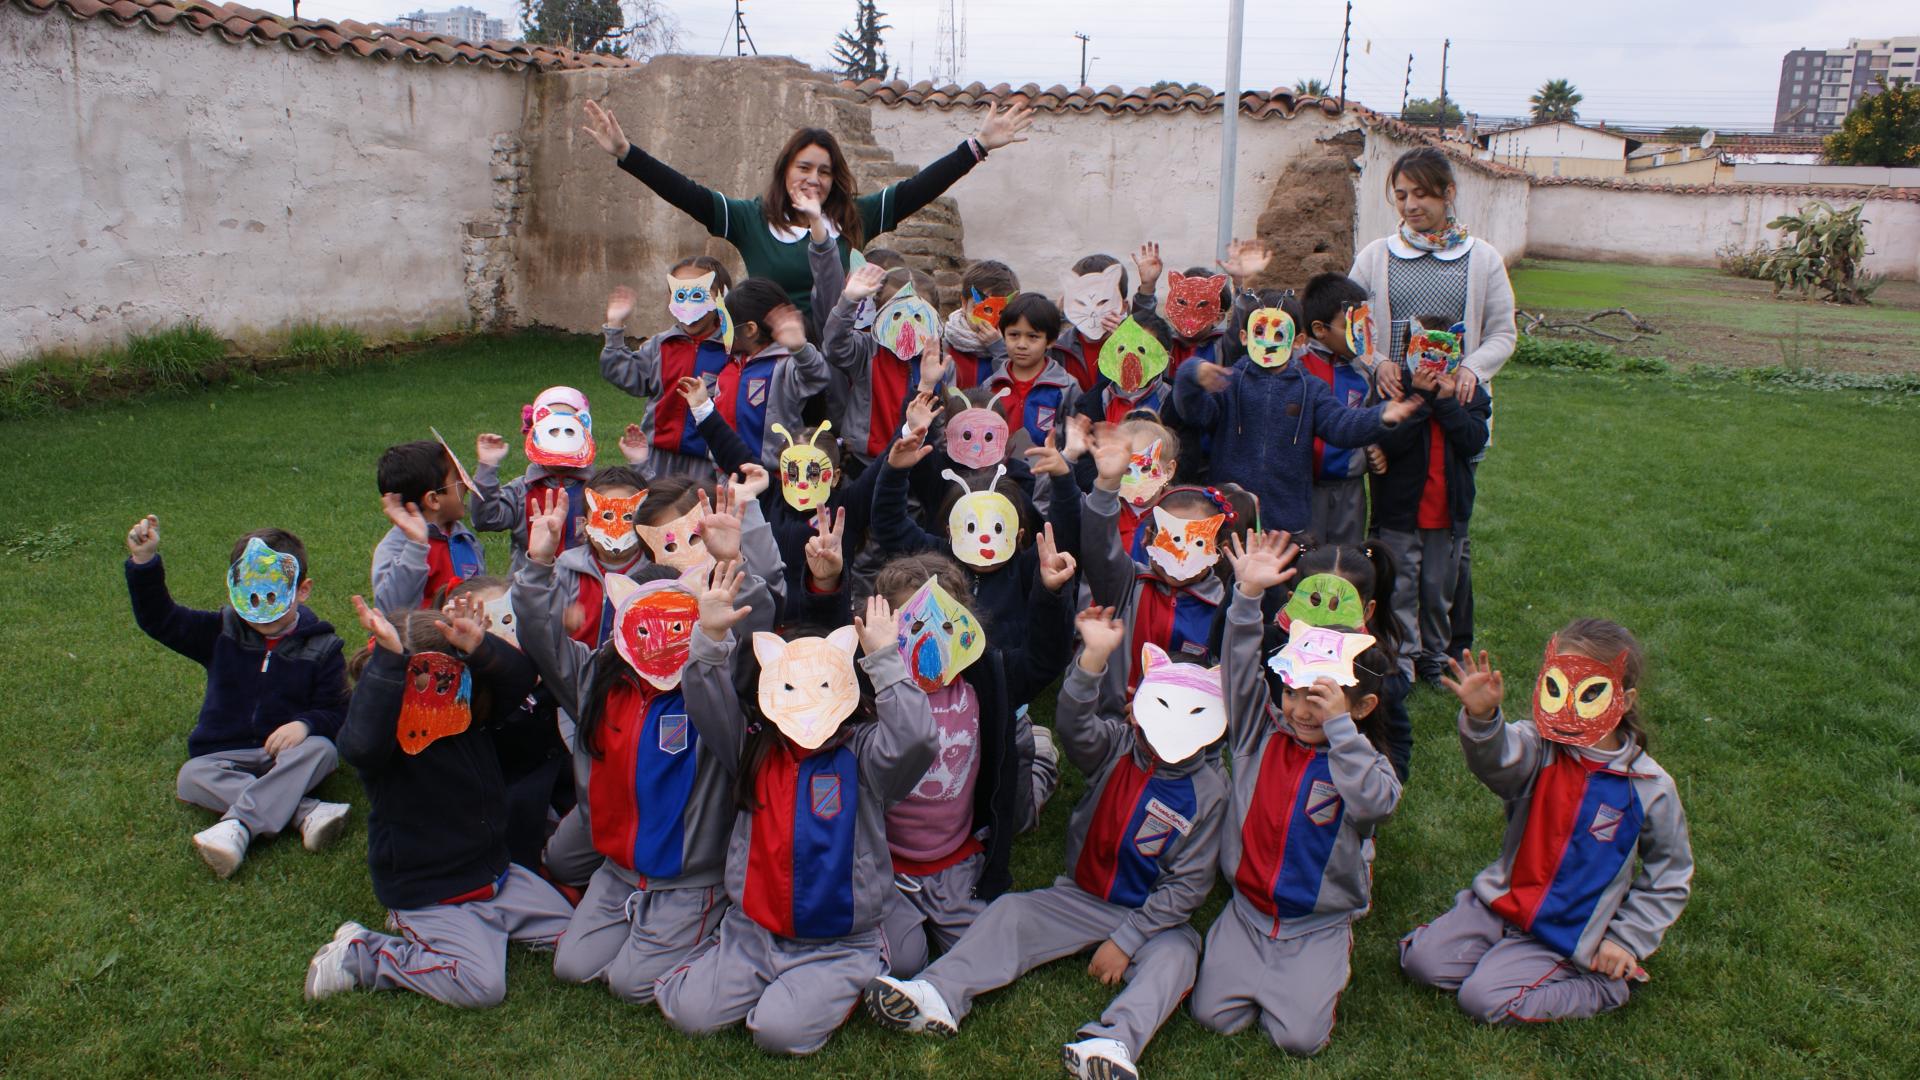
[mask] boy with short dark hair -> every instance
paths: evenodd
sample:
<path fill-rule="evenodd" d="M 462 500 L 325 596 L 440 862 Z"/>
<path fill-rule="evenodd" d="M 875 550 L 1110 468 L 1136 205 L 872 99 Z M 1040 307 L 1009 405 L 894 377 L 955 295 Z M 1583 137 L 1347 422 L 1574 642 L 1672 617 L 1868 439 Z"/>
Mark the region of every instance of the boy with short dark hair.
<path fill-rule="evenodd" d="M 406 609 L 440 605 L 447 591 L 464 579 L 485 572 L 484 555 L 475 534 L 462 522 L 466 515 L 464 472 L 438 441 L 423 440 L 391 446 L 382 454 L 377 467 L 377 481 L 385 514 L 394 525 L 375 548 L 372 565 L 372 588 L 376 607 L 397 617 Z"/>
<path fill-rule="evenodd" d="M 1056 423 L 1072 413 L 1081 385 L 1049 351 L 1061 334 L 1064 320 L 1061 310 L 1048 298 L 1036 292 L 1022 292 L 1011 298 L 1001 312 L 1000 331 L 1007 355 L 985 384 L 990 394 L 1005 388 L 1009 393 L 997 404 L 1013 432 L 1025 431 L 1033 446 L 1045 446 Z"/>
<path fill-rule="evenodd" d="M 154 640 L 202 665 L 207 673 L 205 697 L 188 743 L 190 757 L 177 774 L 177 798 L 222 814 L 221 820 L 192 837 L 197 851 L 220 878 L 229 878 L 243 861 L 251 841 L 297 827 L 308 850 L 318 851 L 338 837 L 347 820 L 349 804 L 322 802 L 308 795 L 337 765 L 334 738 L 343 720 L 348 696 L 341 639 L 303 603 L 312 591 L 304 546 L 294 534 L 277 528 L 254 530 L 234 543 L 227 577 L 229 603 L 219 611 L 194 610 L 175 603 L 168 592 L 159 552 L 159 518 L 148 514 L 128 531 L 125 571 L 136 624 Z"/>
<path fill-rule="evenodd" d="M 1305 350 L 1300 359 L 1307 372 L 1328 385 L 1339 403 L 1350 408 L 1365 408 L 1381 401 L 1372 381 L 1372 368 L 1367 358 L 1355 356 L 1347 334 L 1349 314 L 1369 300 L 1366 290 L 1344 275 L 1330 271 L 1309 279 L 1301 301 Z M 1312 536 L 1324 544 L 1358 545 L 1365 539 L 1367 520 L 1365 481 L 1369 458 L 1366 448 L 1333 447 L 1316 435 L 1313 448 L 1314 460 L 1311 523 Z"/>

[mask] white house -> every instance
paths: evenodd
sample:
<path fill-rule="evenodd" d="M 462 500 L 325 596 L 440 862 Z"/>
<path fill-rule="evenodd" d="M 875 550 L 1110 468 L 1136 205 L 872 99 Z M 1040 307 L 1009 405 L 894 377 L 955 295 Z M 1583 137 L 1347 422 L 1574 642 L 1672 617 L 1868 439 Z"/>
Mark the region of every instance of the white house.
<path fill-rule="evenodd" d="M 1626 175 L 1628 154 L 1641 146 L 1641 141 L 1612 131 L 1571 122 L 1557 121 L 1532 124 L 1486 133 L 1477 138 L 1479 158 L 1513 166 L 1540 176 L 1616 177 Z"/>

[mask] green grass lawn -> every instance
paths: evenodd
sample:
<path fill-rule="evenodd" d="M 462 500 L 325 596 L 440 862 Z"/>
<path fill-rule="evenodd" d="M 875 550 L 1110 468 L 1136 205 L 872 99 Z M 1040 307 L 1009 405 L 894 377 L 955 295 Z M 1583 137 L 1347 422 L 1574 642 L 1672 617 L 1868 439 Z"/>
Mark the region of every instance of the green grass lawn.
<path fill-rule="evenodd" d="M 1626 1009 L 1592 1022 L 1497 1031 L 1468 1023 L 1447 998 L 1404 981 L 1393 960 L 1396 936 L 1439 913 L 1498 849 L 1500 806 L 1463 768 L 1446 700 L 1418 691 L 1414 781 L 1379 841 L 1374 913 L 1360 925 L 1332 1047 L 1309 1064 L 1288 1063 L 1258 1032 L 1223 1040 L 1176 1016 L 1142 1061 L 1149 1076 L 1915 1075 L 1920 1069 L 1920 966 L 1911 943 L 1920 901 L 1920 726 L 1915 701 L 1920 615 L 1913 556 L 1920 509 L 1902 480 L 1920 472 L 1913 413 L 1851 396 L 1519 369 L 1499 378 L 1500 412 L 1474 527 L 1480 627 L 1523 707 L 1546 635 L 1576 614 L 1616 617 L 1641 635 L 1651 659 L 1644 710 L 1688 808 L 1698 869 L 1693 902 Z M 364 798 L 350 771 L 331 777 L 320 794 L 355 803 L 355 820 L 339 846 L 315 856 L 286 840 L 260 846 L 231 882 L 213 879 L 188 842 L 212 815 L 174 802 L 172 787 L 202 690 L 199 670 L 145 638 L 132 623 L 121 572 L 124 532 L 140 513 L 159 513 L 173 589 L 183 603 L 218 604 L 228 545 L 243 530 L 273 522 L 302 533 L 312 555 L 316 610 L 345 627 L 382 532 L 372 469 L 382 447 L 439 429 L 463 447 L 481 430 L 513 431 L 521 403 L 546 384 L 569 380 L 591 392 L 603 434 L 638 417 L 638 405 L 597 380 L 593 340 L 526 336 L 425 350 L 339 377 L 318 374 L 0 426 L 0 453 L 14 464 L 0 547 L 0 835 L 0 1072 L 9 1075 L 310 1075 L 1005 1076 L 1055 1073 L 1058 1049 L 1109 997 L 1069 960 L 984 999 L 957 1039 L 931 1043 L 883 1033 L 861 1015 L 811 1061 L 769 1060 L 740 1032 L 692 1042 L 599 989 L 555 984 L 545 957 L 514 950 L 505 1005 L 469 1015 L 408 994 L 348 994 L 314 1005 L 300 998 L 307 959 L 340 920 L 382 921 L 365 868 Z M 1082 787 L 1072 771 L 1039 830 L 1016 849 L 1019 884 L 1041 886 L 1058 870 L 1065 814 Z"/>
<path fill-rule="evenodd" d="M 1889 280 L 1876 294 L 1872 306 L 1846 306 L 1772 297 L 1770 284 L 1705 269 L 1529 259 L 1513 269 L 1512 280 L 1520 310 L 1579 316 L 1621 306 L 1654 324 L 1662 333 L 1618 348 L 1630 354 L 1663 356 L 1682 365 L 1704 363 L 1743 367 L 1770 365 L 1854 371 L 1920 372 L 1920 283 Z M 1607 319 L 1596 325 L 1623 334 L 1627 329 L 1622 319 Z M 1581 333 L 1576 339 L 1603 341 Z"/>

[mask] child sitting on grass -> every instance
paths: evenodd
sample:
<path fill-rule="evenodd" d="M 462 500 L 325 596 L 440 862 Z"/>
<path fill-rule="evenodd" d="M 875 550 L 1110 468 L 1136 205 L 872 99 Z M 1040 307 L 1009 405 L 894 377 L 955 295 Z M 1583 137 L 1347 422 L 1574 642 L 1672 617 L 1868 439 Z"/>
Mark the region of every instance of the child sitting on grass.
<path fill-rule="evenodd" d="M 462 521 L 466 514 L 464 476 L 445 448 L 436 441 L 421 440 L 392 446 L 382 456 L 376 469 L 383 510 L 393 526 L 374 549 L 371 584 L 377 607 L 398 613 L 409 608 L 438 606 L 452 587 L 486 569 L 477 537 Z"/>

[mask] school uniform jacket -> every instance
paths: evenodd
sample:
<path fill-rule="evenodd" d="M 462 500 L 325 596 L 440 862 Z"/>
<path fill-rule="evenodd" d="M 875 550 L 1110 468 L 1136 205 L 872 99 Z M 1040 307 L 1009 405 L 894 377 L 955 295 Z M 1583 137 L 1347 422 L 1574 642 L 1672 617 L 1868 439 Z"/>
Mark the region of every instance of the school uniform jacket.
<path fill-rule="evenodd" d="M 727 356 L 717 341 L 695 341 L 677 326 L 646 340 L 638 351 L 627 350 L 621 328 L 606 328 L 600 369 L 607 380 L 632 394 L 653 399 L 641 425 L 653 453 L 648 465 L 652 475 L 689 474 L 705 478 L 712 474 L 708 451 L 683 399 L 673 388 L 680 377 L 695 376 L 705 381 L 719 416 L 753 449 L 756 460 L 773 469 L 785 442 L 771 430 L 775 423 L 797 432 L 806 400 L 827 389 L 828 371 L 824 357 L 809 343 L 793 353 L 776 343 L 744 359 Z"/>
<path fill-rule="evenodd" d="M 1141 644 L 1152 642 L 1172 655 L 1211 660 L 1220 604 L 1226 599 L 1224 586 L 1218 575 L 1210 572 L 1191 585 L 1175 588 L 1164 583 L 1155 573 L 1137 563 L 1121 545 L 1119 525 L 1122 504 L 1117 493 L 1096 487 L 1085 496 L 1081 517 L 1080 560 L 1094 605 L 1113 606 L 1126 631 L 1121 650 L 1102 677 L 1102 711 L 1122 712 L 1137 679 Z"/>
<path fill-rule="evenodd" d="M 1070 665 L 1059 698 L 1055 729 L 1063 753 L 1088 779 L 1087 791 L 1070 817 L 1066 846 L 1066 870 L 1055 886 L 1075 886 L 1111 904 L 1134 909 L 1109 938 L 1131 957 L 1154 935 L 1188 922 L 1213 888 L 1227 803 L 1227 784 L 1211 747 L 1201 750 L 1186 761 L 1171 765 L 1157 762 L 1137 739 L 1122 713 L 1101 712 L 1097 704 L 1100 681 L 1075 663 Z"/>
<path fill-rule="evenodd" d="M 1049 347 L 1047 355 L 1072 377 L 1082 392 L 1094 390 L 1100 377 L 1098 366 L 1098 348 L 1089 349 L 1088 343 L 1073 325 L 1069 324 L 1063 328 L 1060 336 Z"/>
<path fill-rule="evenodd" d="M 1367 372 L 1357 368 L 1352 360 L 1337 360 L 1318 340 L 1308 339 L 1299 359 L 1309 374 L 1330 386 L 1337 402 L 1348 408 L 1362 408 L 1379 402 Z M 1316 434 L 1314 441 L 1314 478 L 1316 483 L 1358 479 L 1367 473 L 1367 462 L 1364 448 L 1346 448 L 1331 446 Z"/>
<path fill-rule="evenodd" d="M 1044 445 L 1056 426 L 1072 413 L 1076 401 L 1081 391 L 1077 380 L 1061 365 L 1049 358 L 1033 381 L 1022 404 L 1019 417 L 1007 417 L 1010 433 L 1023 428 L 1034 445 Z M 1010 371 L 1010 363 L 1004 359 L 985 382 L 990 394 L 1004 387 L 1011 390 L 1015 381 Z"/>
<path fill-rule="evenodd" d="M 1412 533 L 1418 529 L 1419 507 L 1428 481 L 1435 424 L 1440 429 L 1449 516 L 1456 531 L 1464 528 L 1470 519 L 1476 492 L 1472 459 L 1484 449 L 1489 439 L 1491 400 L 1483 385 L 1466 406 L 1451 395 L 1438 395 L 1431 391 L 1411 390 L 1425 399 L 1421 411 L 1385 433 L 1378 441 L 1388 460 L 1387 471 L 1370 482 L 1375 528 Z"/>
<path fill-rule="evenodd" d="M 593 471 L 592 467 L 551 469 L 540 464 L 529 464 L 523 475 L 501 485 L 498 465 L 478 464 L 472 475 L 479 496 L 470 504 L 470 521 L 475 531 L 508 531 L 511 535 L 511 571 L 516 572 L 524 565 L 531 497 L 537 495 L 543 505 L 557 492 L 564 492 L 568 502 L 568 512 L 562 535 L 562 551 L 585 543 L 584 532 L 578 524 L 586 515 L 584 481 Z"/>
<path fill-rule="evenodd" d="M 810 754 L 782 737 L 775 740 L 750 783 L 760 809 L 738 811 L 727 855 L 726 884 L 730 899 L 772 935 L 803 941 L 827 941 L 875 930 L 896 888 L 885 828 L 886 811 L 911 793 L 938 755 L 938 731 L 928 703 L 895 649 L 858 660 L 874 687 L 877 721 L 851 724 Z M 731 719 L 731 740 L 715 749 L 737 769 L 747 734 L 730 674 L 738 638 L 718 642 L 696 629 L 684 687 L 691 707 Z"/>
<path fill-rule="evenodd" d="M 344 719 L 348 695 L 342 644 L 332 626 L 301 605 L 294 625 L 270 652 L 260 633 L 229 606 L 217 611 L 190 609 L 174 602 L 168 591 L 160 555 L 141 565 L 128 560 L 124 569 L 136 624 L 154 640 L 206 668 L 206 690 L 196 723 L 188 738 L 188 755 L 196 757 L 221 751 L 258 749 L 275 729 L 295 720 L 307 723 L 310 735 L 334 740 Z"/>
<path fill-rule="evenodd" d="M 1576 749 L 1541 739 L 1531 719 L 1509 724 L 1499 712 L 1485 723 L 1476 723 L 1462 710 L 1457 721 L 1468 768 L 1505 803 L 1507 822 L 1501 857 L 1473 879 L 1473 893 L 1498 915 L 1581 966 L 1590 968 L 1598 943 L 1610 938 L 1642 961 L 1652 954 L 1687 903 L 1694 868 L 1684 811 L 1672 778 L 1630 739 L 1613 752 Z"/>
<path fill-rule="evenodd" d="M 411 542 L 398 526 L 393 526 L 377 545 L 372 559 L 371 580 L 376 607 L 382 611 L 396 614 L 413 608 L 432 606 L 450 587 L 485 571 L 485 560 L 476 535 L 464 522 L 455 522 L 449 531 L 429 523 L 427 544 Z"/>
<path fill-rule="evenodd" d="M 1261 602 L 1234 589 L 1228 611 L 1222 661 L 1228 712 L 1232 789 L 1231 812 L 1222 835 L 1221 870 L 1235 888 L 1234 900 L 1253 926 L 1264 927 L 1272 938 L 1289 938 L 1356 921 L 1369 911 L 1374 830 L 1395 810 L 1402 786 L 1388 758 L 1370 744 L 1347 713 L 1326 722 L 1327 745 L 1309 746 L 1294 739 L 1271 698 L 1265 674 Z"/>

